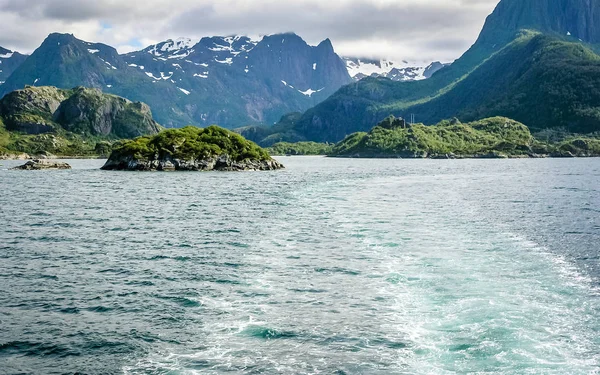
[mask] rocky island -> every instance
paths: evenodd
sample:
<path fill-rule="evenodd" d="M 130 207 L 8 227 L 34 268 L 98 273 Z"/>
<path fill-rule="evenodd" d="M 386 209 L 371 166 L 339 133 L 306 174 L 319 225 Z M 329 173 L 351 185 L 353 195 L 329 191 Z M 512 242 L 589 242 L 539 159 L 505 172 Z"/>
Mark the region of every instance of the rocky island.
<path fill-rule="evenodd" d="M 280 163 L 270 157 L 266 151 L 238 134 L 213 125 L 206 128 L 200 128 L 189 126 L 184 128 L 166 130 L 154 136 L 139 137 L 135 139 L 121 142 L 115 145 L 109 159 L 101 169 L 106 170 L 157 171 L 252 171 L 275 170 L 285 168 Z"/>

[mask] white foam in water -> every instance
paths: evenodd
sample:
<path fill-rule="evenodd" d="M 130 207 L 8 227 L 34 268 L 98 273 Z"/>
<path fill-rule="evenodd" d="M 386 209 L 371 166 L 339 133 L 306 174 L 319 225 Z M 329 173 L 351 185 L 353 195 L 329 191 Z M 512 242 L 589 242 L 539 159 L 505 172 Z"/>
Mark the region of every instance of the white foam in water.
<path fill-rule="evenodd" d="M 598 373 L 600 362 L 598 276 L 594 263 L 579 260 L 596 256 L 593 216 L 575 214 L 578 207 L 596 209 L 599 203 L 588 198 L 600 191 L 586 172 L 599 168 L 596 160 L 462 160 L 458 161 L 410 160 L 346 160 L 309 158 L 282 158 L 286 171 L 274 174 L 138 174 L 106 174 L 98 170 L 102 161 L 69 161 L 75 170 L 32 174 L 0 170 L 0 199 L 7 230 L 0 232 L 0 245 L 4 250 L 0 271 L 4 289 L 0 296 L 0 336 L 14 342 L 34 342 L 33 348 L 11 345 L 5 351 L 10 374 L 28 368 L 46 372 L 123 373 L 129 375 L 212 374 L 387 374 L 586 375 Z M 41 345 L 70 355 L 29 354 Z M 572 223 L 590 235 L 566 237 Z M 585 193 L 552 187 L 583 185 Z M 35 188 L 36 195 L 21 195 L 21 191 Z M 23 163 L 6 161 L 4 168 Z M 560 177 L 565 171 L 582 173 Z"/>
<path fill-rule="evenodd" d="M 213 346 L 199 352 L 169 357 L 184 368 L 186 363 L 211 363 L 213 367 L 197 373 L 216 374 L 231 371 L 244 373 L 254 368 L 271 368 L 274 373 L 293 374 L 329 373 L 336 368 L 349 373 L 463 374 L 470 373 L 503 374 L 591 374 L 600 362 L 597 338 L 589 328 L 598 325 L 596 302 L 586 300 L 591 281 L 565 260 L 514 234 L 474 219 L 472 208 L 451 193 L 444 196 L 450 203 L 428 204 L 428 192 L 398 199 L 407 179 L 372 192 L 358 188 L 344 201 L 336 201 L 329 214 L 300 214 L 302 219 L 290 223 L 285 237 L 263 239 L 256 252 L 248 254 L 247 262 L 258 264 L 264 261 L 266 248 L 270 251 L 269 268 L 253 281 L 250 289 L 266 291 L 274 296 L 255 303 L 221 305 L 228 318 L 206 324 L 207 339 Z M 320 188 L 294 192 L 298 212 L 328 198 L 332 187 L 325 184 Z M 292 332 L 298 336 L 288 339 L 263 339 L 246 335 L 262 328 Z M 324 220 L 324 229 L 305 232 L 302 222 Z M 321 248 L 332 232 L 339 233 L 338 246 Z M 353 203 L 360 196 L 363 211 L 357 211 Z M 292 251 L 281 253 L 272 250 L 274 244 Z M 293 280 L 293 284 L 282 285 L 280 280 Z M 307 291 L 297 295 L 289 289 Z M 388 210 L 390 203 L 396 205 L 392 213 Z M 286 302 L 298 307 L 285 307 Z M 360 284 L 360 293 L 353 289 Z"/>

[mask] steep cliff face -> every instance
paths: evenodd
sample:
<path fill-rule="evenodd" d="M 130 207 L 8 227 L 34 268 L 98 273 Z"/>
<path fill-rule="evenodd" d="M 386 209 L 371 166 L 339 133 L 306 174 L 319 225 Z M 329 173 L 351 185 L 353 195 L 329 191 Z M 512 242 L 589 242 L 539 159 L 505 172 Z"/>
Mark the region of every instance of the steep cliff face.
<path fill-rule="evenodd" d="M 96 135 L 107 136 L 111 135 L 121 138 L 131 138 L 143 135 L 154 134 L 160 130 L 160 126 L 154 121 L 149 107 L 142 102 L 133 103 L 123 98 L 105 94 L 95 89 L 77 88 L 69 98 L 62 102 L 53 115 L 53 119 L 60 124 L 68 131 L 75 132 L 85 132 Z"/>
<path fill-rule="evenodd" d="M 79 87 L 72 90 L 63 90 L 52 87 L 30 87 L 21 90 L 15 91 L 5 96 L 0 102 L 0 116 L 4 121 L 7 130 L 33 135 L 65 131 L 92 136 L 98 136 L 112 138 L 127 138 L 158 133 L 161 128 L 153 119 L 149 107 L 142 103 L 134 103 L 121 97 L 105 94 L 98 90 Z"/>
<path fill-rule="evenodd" d="M 52 87 L 40 87 L 38 88 L 28 87 L 23 90 L 15 91 L 5 96 L 0 102 L 0 117 L 4 118 L 5 125 L 7 130 L 30 134 L 40 134 L 52 132 L 57 130 L 57 124 L 53 120 L 53 115 L 60 105 L 62 101 L 66 100 L 68 96 L 68 92 Z"/>
<path fill-rule="evenodd" d="M 600 2 L 596 0 L 502 0 L 494 11 L 487 19 L 485 25 L 479 38 L 478 43 L 494 44 L 498 45 L 513 37 L 518 30 L 525 29 L 537 30 L 541 32 L 573 37 L 582 41 L 593 44 L 600 43 Z"/>

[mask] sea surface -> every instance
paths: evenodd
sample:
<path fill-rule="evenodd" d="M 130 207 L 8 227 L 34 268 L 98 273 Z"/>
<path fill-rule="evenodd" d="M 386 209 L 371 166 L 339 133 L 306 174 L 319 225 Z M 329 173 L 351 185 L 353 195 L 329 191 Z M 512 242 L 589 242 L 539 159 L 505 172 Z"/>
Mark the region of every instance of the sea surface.
<path fill-rule="evenodd" d="M 288 169 L 274 172 L 224 173 L 149 173 L 100 171 L 103 160 L 72 160 L 72 171 L 8 171 L 20 162 L 0 162 L 0 374 L 205 374 L 504 374 L 600 374 L 600 159 L 484 160 L 358 160 L 298 157 L 280 159 Z"/>

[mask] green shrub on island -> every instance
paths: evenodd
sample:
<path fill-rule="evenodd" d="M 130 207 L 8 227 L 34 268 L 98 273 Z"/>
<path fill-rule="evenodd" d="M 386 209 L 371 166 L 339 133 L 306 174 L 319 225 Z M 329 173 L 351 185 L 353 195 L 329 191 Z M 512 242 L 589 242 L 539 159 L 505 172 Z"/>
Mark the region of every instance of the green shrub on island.
<path fill-rule="evenodd" d="M 554 156 L 563 156 L 567 157 L 574 156 L 600 156 L 600 139 L 590 138 L 576 137 L 562 142 L 558 144 L 555 150 L 553 150 Z"/>
<path fill-rule="evenodd" d="M 305 155 L 325 155 L 329 154 L 334 149 L 332 144 L 312 142 L 300 142 L 294 143 L 284 142 L 280 142 L 275 144 L 266 150 L 272 155 L 292 155 L 296 156 Z"/>

